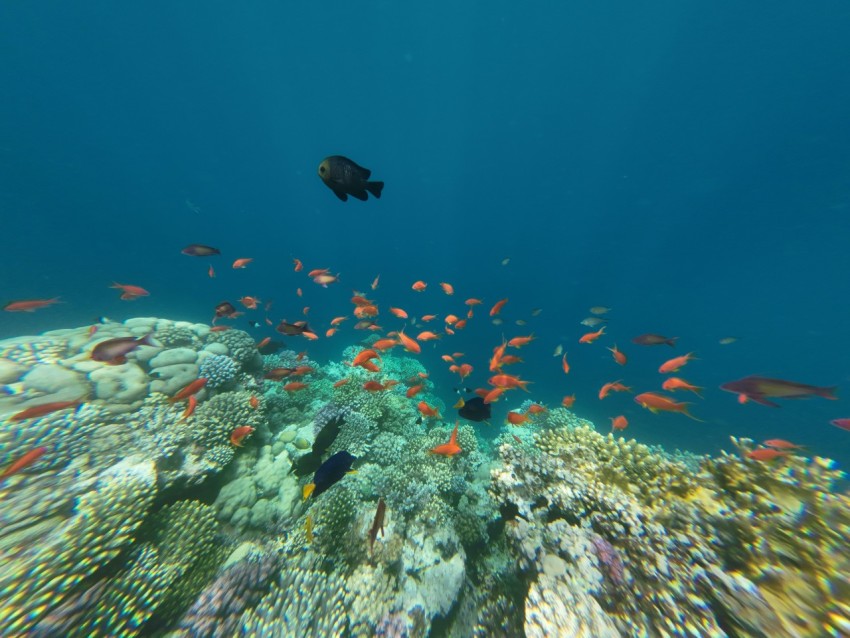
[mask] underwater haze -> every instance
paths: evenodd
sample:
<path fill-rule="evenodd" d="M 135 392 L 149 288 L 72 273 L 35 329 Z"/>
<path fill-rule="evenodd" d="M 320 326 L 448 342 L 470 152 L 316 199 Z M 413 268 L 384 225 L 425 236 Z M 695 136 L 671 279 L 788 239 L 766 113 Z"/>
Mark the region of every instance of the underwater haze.
<path fill-rule="evenodd" d="M 737 619 L 716 592 L 696 611 L 661 595 L 650 603 L 660 619 L 679 609 L 683 618 L 670 635 L 850 636 L 847 609 L 831 606 L 850 590 L 846 576 L 821 574 L 800 557 L 846 552 L 846 535 L 811 550 L 772 549 L 750 557 L 728 538 L 755 545 L 812 523 L 811 539 L 850 524 L 809 492 L 834 494 L 836 512 L 847 506 L 842 473 L 850 464 L 850 268 L 847 257 L 850 234 L 850 6 L 843 2 L 611 2 L 588 3 L 437 2 L 433 3 L 3 3 L 0 10 L 0 212 L 3 222 L 0 330 L 0 492 L 8 510 L 27 511 L 40 491 L 73 482 L 142 480 L 150 516 L 126 521 L 103 552 L 75 558 L 92 569 L 27 591 L 45 617 L 8 615 L 5 635 L 56 635 L 73 602 L 88 601 L 81 627 L 114 635 L 210 635 L 218 621 L 230 635 L 629 635 L 630 621 L 656 636 L 664 624 L 623 591 L 654 580 L 634 567 L 649 556 L 611 531 L 633 528 L 569 509 L 554 493 L 524 495 L 504 476 L 556 475 L 584 450 L 594 450 L 594 477 L 618 467 L 620 451 L 634 438 L 668 475 L 703 474 L 701 486 L 658 479 L 634 489 L 649 513 L 705 506 L 689 530 L 718 530 L 717 562 L 676 555 L 664 559 L 702 565 L 710 589 L 734 593 L 746 577 L 763 601 Z M 302 575 L 247 594 L 231 620 L 188 620 L 206 589 L 242 559 L 264 574 L 284 574 L 271 538 L 289 558 L 302 551 L 316 590 L 350 592 L 304 605 L 300 630 L 274 619 L 291 603 L 273 594 L 309 581 Z M 146 542 L 166 556 L 160 530 L 190 521 L 210 533 L 191 547 L 215 546 L 161 587 L 193 582 L 130 622 L 102 611 L 127 595 L 109 569 L 136 578 Z M 291 467 L 310 448 L 319 463 L 343 448 L 372 468 L 416 451 L 422 470 L 418 489 L 365 468 L 307 499 Z M 372 330 L 355 330 L 356 293 L 375 302 L 381 339 L 432 331 L 440 338 L 383 352 L 377 377 L 343 364 L 375 341 Z M 392 538 L 416 538 L 462 572 L 435 575 L 436 588 L 457 594 L 443 602 L 403 581 L 410 552 L 388 553 Z M 385 184 L 379 198 L 340 200 L 316 172 L 324 157 L 348 157 Z M 214 435 L 124 443 L 155 465 L 126 469 L 119 430 L 136 422 L 181 428 L 208 414 Z M 457 403 L 500 386 L 499 374 L 531 383 L 492 401 L 488 422 L 457 421 Z M 102 363 L 91 353 L 98 340 L 148 334 L 165 349 L 151 359 L 142 345 Z M 227 358 L 196 397 L 200 418 L 173 396 L 215 356 Z M 702 389 L 664 394 L 687 407 L 655 409 L 635 399 L 678 376 Z M 795 516 L 756 530 L 710 518 L 734 510 L 751 519 L 787 507 Z M 581 587 L 541 557 L 570 564 L 583 550 L 600 569 Z M 719 494 L 744 476 L 775 500 L 744 512 L 746 498 Z M 556 628 L 542 621 L 560 612 L 541 603 L 544 575 L 577 620 Z M 87 443 L 63 443 L 57 432 L 102 422 L 106 413 L 119 419 Z M 493 349 L 516 336 L 534 335 L 515 366 L 500 365 Z M 9 558 L 40 525 L 8 513 L 4 523 L 21 535 L 0 545 Z M 330 448 L 311 448 L 332 411 L 346 424 Z M 349 596 L 356 587 L 392 592 L 378 611 Z M 371 550 L 368 533 L 380 497 L 390 522 Z M 0 577 L 0 609 L 17 607 L 18 580 Z M 324 532 L 362 542 L 358 558 L 320 538 Z M 306 321 L 317 340 L 274 330 L 281 321 Z M 313 371 L 272 382 L 269 370 L 297 368 L 303 351 Z M 784 599 L 774 573 L 799 568 L 786 590 L 812 593 Z M 372 378 L 386 385 L 383 413 L 362 385 Z M 779 380 L 729 392 L 719 386 L 750 376 Z M 210 416 L 213 402 L 238 391 L 241 405 Z M 180 253 L 190 243 L 216 247 L 222 254 L 200 258 Z M 483 602 L 494 575 L 517 586 Z M 646 333 L 675 338 L 675 347 L 634 343 Z M 692 353 L 675 375 L 658 372 L 664 361 Z M 471 457 L 432 451 L 452 437 Z M 21 312 L 9 303 L 58 298 L 59 302 Z M 52 562 L 42 556 L 19 559 L 20 574 Z M 23 409 L 67 401 L 60 411 L 20 416 Z M 521 567 L 509 577 L 493 568 L 497 555 Z M 255 497 L 221 504 L 254 479 Z M 619 380 L 630 389 L 600 398 L 602 384 Z M 277 354 L 250 345 L 267 337 L 284 344 Z M 307 276 L 316 268 L 335 276 L 325 287 Z M 190 371 L 154 373 L 170 348 L 168 363 Z M 543 523 L 538 497 L 559 508 Z M 506 425 L 509 410 L 530 417 L 524 425 Z M 123 294 L 114 283 L 142 287 L 149 295 Z M 626 416 L 627 428 L 608 438 L 616 416 Z M 529 413 L 528 400 L 547 407 L 550 416 Z M 572 550 L 555 550 L 555 538 L 573 538 Z M 562 459 L 546 472 L 536 454 Z M 450 313 L 468 321 L 460 330 L 443 320 Z M 424 413 L 419 400 L 441 409 L 437 419 Z M 206 450 L 188 471 L 189 448 Z M 604 333 L 588 344 L 578 339 L 604 326 Z M 629 358 L 621 367 L 611 356 L 615 346 Z M 408 396 L 419 374 L 425 395 Z M 641 474 L 623 460 L 621 477 Z M 38 366 L 74 371 L 51 377 Z M 214 316 L 225 300 L 236 312 Z M 241 412 L 250 395 L 259 412 Z M 472 364 L 468 377 L 448 366 Z M 349 317 L 329 335 L 335 316 Z M 478 519 L 458 523 L 465 508 Z M 388 425 L 393 410 L 406 425 Z"/>

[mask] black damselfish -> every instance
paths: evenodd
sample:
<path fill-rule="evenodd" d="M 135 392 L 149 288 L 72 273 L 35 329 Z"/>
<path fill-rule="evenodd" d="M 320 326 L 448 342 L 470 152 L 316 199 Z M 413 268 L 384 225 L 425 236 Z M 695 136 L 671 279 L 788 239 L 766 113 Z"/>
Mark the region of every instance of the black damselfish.
<path fill-rule="evenodd" d="M 368 181 L 371 175 L 371 171 L 360 166 L 348 158 L 341 156 L 329 156 L 320 163 L 318 170 L 318 175 L 340 200 L 347 201 L 349 195 L 363 201 L 367 201 L 369 192 L 376 198 L 380 198 L 385 183 L 381 181 Z"/>

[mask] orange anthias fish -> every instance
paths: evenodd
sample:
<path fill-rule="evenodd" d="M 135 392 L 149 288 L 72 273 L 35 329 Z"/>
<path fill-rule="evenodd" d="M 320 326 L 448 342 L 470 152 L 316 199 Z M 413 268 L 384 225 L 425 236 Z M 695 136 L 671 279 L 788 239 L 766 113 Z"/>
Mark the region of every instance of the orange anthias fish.
<path fill-rule="evenodd" d="M 58 303 L 62 303 L 59 297 L 49 299 L 29 300 L 22 300 L 10 302 L 3 307 L 3 310 L 9 312 L 33 312 L 38 309 L 50 306 Z"/>
<path fill-rule="evenodd" d="M 489 404 L 498 401 L 501 396 L 507 389 L 503 387 L 496 387 L 491 390 L 483 395 L 483 404 Z"/>
<path fill-rule="evenodd" d="M 763 445 L 776 449 L 788 450 L 797 449 L 803 449 L 805 446 L 798 445 L 782 439 L 772 439 L 764 441 Z"/>
<path fill-rule="evenodd" d="M 351 367 L 361 366 L 365 362 L 369 361 L 372 359 L 376 358 L 380 359 L 380 355 L 374 350 L 370 349 L 364 349 L 355 356 L 351 363 Z"/>
<path fill-rule="evenodd" d="M 79 399 L 74 401 L 52 402 L 38 405 L 30 407 L 11 416 L 8 420 L 12 422 L 18 422 L 26 419 L 37 418 L 61 410 L 80 405 Z"/>
<path fill-rule="evenodd" d="M 283 386 L 283 389 L 288 392 L 294 392 L 302 390 L 308 388 L 307 384 L 300 382 L 290 382 Z"/>
<path fill-rule="evenodd" d="M 266 337 L 256 344 L 256 349 L 260 350 L 266 346 L 271 342 L 271 337 Z"/>
<path fill-rule="evenodd" d="M 303 266 L 302 261 L 296 258 L 293 258 L 293 268 L 294 272 L 298 272 L 302 270 Z"/>
<path fill-rule="evenodd" d="M 406 319 L 408 318 L 408 313 L 400 308 L 390 307 L 390 312 L 395 316 L 399 318 Z"/>
<path fill-rule="evenodd" d="M 534 336 L 533 334 L 528 336 L 520 336 L 512 338 L 508 342 L 508 346 L 514 347 L 518 348 L 526 345 L 536 338 Z"/>
<path fill-rule="evenodd" d="M 568 408 L 572 408 L 574 404 L 576 399 L 575 395 L 569 395 L 563 397 L 561 402 L 562 406 Z"/>
<path fill-rule="evenodd" d="M 370 392 L 375 392 L 382 391 L 386 389 L 384 385 L 379 382 L 371 380 L 364 383 L 362 387 L 366 390 Z"/>
<path fill-rule="evenodd" d="M 748 459 L 759 461 L 772 461 L 780 457 L 785 457 L 789 456 L 789 452 L 785 451 L 782 451 L 770 448 L 757 448 L 745 454 Z"/>
<path fill-rule="evenodd" d="M 504 298 L 496 302 L 492 307 L 489 312 L 489 314 L 491 317 L 499 314 L 504 306 L 508 302 L 508 298 Z"/>
<path fill-rule="evenodd" d="M 49 450 L 42 446 L 33 449 L 27 452 L 13 462 L 0 473 L 0 483 L 14 474 L 28 467 L 34 463 Z"/>
<path fill-rule="evenodd" d="M 416 340 L 421 341 L 428 341 L 435 340 L 441 338 L 441 336 L 430 331 L 423 331 L 416 336 Z"/>
<path fill-rule="evenodd" d="M 470 299 L 466 299 L 464 303 L 469 306 L 479 305 L 483 303 L 484 302 L 480 299 L 474 298 L 468 298 Z"/>
<path fill-rule="evenodd" d="M 602 326 L 598 331 L 594 332 L 587 333 L 581 336 L 579 340 L 580 343 L 592 343 L 597 339 L 604 334 L 605 326 Z"/>
<path fill-rule="evenodd" d="M 435 407 L 431 406 L 424 401 L 420 401 L 417 405 L 417 408 L 422 415 L 426 417 L 433 418 L 440 418 L 439 411 Z"/>
<path fill-rule="evenodd" d="M 683 414 L 696 421 L 702 421 L 689 413 L 687 407 L 690 404 L 676 402 L 669 398 L 659 394 L 651 392 L 646 392 L 638 395 L 634 398 L 635 402 L 654 413 L 662 411 L 671 412 L 677 412 Z"/>
<path fill-rule="evenodd" d="M 440 285 L 446 295 L 453 295 L 454 293 L 454 289 L 452 285 L 448 283 L 442 282 L 438 285 Z"/>
<path fill-rule="evenodd" d="M 233 262 L 232 267 L 234 269 L 242 269 L 244 268 L 253 261 L 253 258 L 238 258 Z"/>
<path fill-rule="evenodd" d="M 244 439 L 254 432 L 255 428 L 245 425 L 247 426 L 240 426 L 236 428 L 231 432 L 230 439 L 231 444 L 237 447 L 242 447 Z"/>
<path fill-rule="evenodd" d="M 404 334 L 403 330 L 399 330 L 397 334 L 398 339 L 401 344 L 408 352 L 412 352 L 417 354 L 421 352 L 421 347 L 416 340 L 413 339 Z"/>
<path fill-rule="evenodd" d="M 195 394 L 205 386 L 208 380 L 207 378 L 198 378 L 186 386 L 175 395 L 169 399 L 169 402 L 176 402 Z"/>
<path fill-rule="evenodd" d="M 443 455 L 451 457 L 461 452 L 462 450 L 457 443 L 458 425 L 457 420 L 455 426 L 451 434 L 449 442 L 435 447 L 431 449 L 431 453 Z"/>
<path fill-rule="evenodd" d="M 252 395 L 249 400 L 249 404 L 254 410 L 258 409 L 260 403 L 258 398 L 254 395 Z"/>
<path fill-rule="evenodd" d="M 616 417 L 611 417 L 612 427 L 612 432 L 616 430 L 620 431 L 626 429 L 628 422 L 625 416 L 621 415 Z"/>
<path fill-rule="evenodd" d="M 419 280 L 415 282 L 414 282 L 411 287 L 414 291 L 420 292 L 424 291 L 427 287 L 427 284 L 423 281 Z"/>
<path fill-rule="evenodd" d="M 195 395 L 189 395 L 187 406 L 183 413 L 181 417 L 182 421 L 186 419 L 193 414 L 197 405 L 197 399 Z"/>
<path fill-rule="evenodd" d="M 530 418 L 526 414 L 510 411 L 507 413 L 506 422 L 507 422 L 513 425 L 521 425 L 530 421 Z"/>
<path fill-rule="evenodd" d="M 676 372 L 690 361 L 694 359 L 693 353 L 689 353 L 687 354 L 673 358 L 665 362 L 660 366 L 658 372 L 664 374 L 674 372 Z"/>
<path fill-rule="evenodd" d="M 507 389 L 513 389 L 518 387 L 527 392 L 529 392 L 527 385 L 532 382 L 521 380 L 518 376 L 503 374 L 492 376 L 488 381 L 489 384 L 495 387 Z"/>
<path fill-rule="evenodd" d="M 334 318 L 330 321 L 332 326 L 337 326 L 348 319 L 348 317 L 344 316 L 339 316 Z"/>
<path fill-rule="evenodd" d="M 256 309 L 261 300 L 257 298 L 250 296 L 244 296 L 238 300 L 242 305 L 248 309 Z"/>
<path fill-rule="evenodd" d="M 568 364 L 566 357 L 566 353 L 564 353 L 562 357 L 562 367 L 564 374 L 568 374 L 570 370 L 569 362 Z"/>
<path fill-rule="evenodd" d="M 375 277 L 375 278 L 371 284 L 371 288 L 373 291 L 377 289 L 379 285 L 380 274 Z"/>
<path fill-rule="evenodd" d="M 662 389 L 673 392 L 679 390 L 684 390 L 692 392 L 701 398 L 700 392 L 704 388 L 693 385 L 682 379 L 677 377 L 671 377 L 666 379 L 662 385 Z"/>
<path fill-rule="evenodd" d="M 473 366 L 469 364 L 464 363 L 459 366 L 458 373 L 462 380 L 470 375 L 473 370 Z"/>
<path fill-rule="evenodd" d="M 615 361 L 621 366 L 627 364 L 627 358 L 622 352 L 618 350 L 616 343 L 612 348 L 607 349 L 612 352 L 612 355 Z"/>
<path fill-rule="evenodd" d="M 348 378 L 344 378 L 334 383 L 333 386 L 334 388 L 338 388 L 348 384 L 351 380 Z"/>
<path fill-rule="evenodd" d="M 421 317 L 422 322 L 429 322 L 435 319 L 439 315 L 433 314 L 426 314 Z"/>
<path fill-rule="evenodd" d="M 630 392 L 633 390 L 629 387 L 625 386 L 619 380 L 614 382 L 609 382 L 604 384 L 600 390 L 599 395 L 599 399 L 601 400 L 607 397 L 607 396 L 611 391 L 620 392 Z"/>
<path fill-rule="evenodd" d="M 415 397 L 424 388 L 424 384 L 418 384 L 408 388 L 406 392 L 406 397 L 411 398 Z"/>
<path fill-rule="evenodd" d="M 138 297 L 149 296 L 150 294 L 147 290 L 141 287 L 133 285 L 123 284 L 115 282 L 109 287 L 123 290 L 120 299 L 129 301 L 137 299 Z"/>
<path fill-rule="evenodd" d="M 380 339 L 376 341 L 372 344 L 372 348 L 379 351 L 385 351 L 399 345 L 399 342 L 394 339 L 388 338 L 384 339 Z"/>

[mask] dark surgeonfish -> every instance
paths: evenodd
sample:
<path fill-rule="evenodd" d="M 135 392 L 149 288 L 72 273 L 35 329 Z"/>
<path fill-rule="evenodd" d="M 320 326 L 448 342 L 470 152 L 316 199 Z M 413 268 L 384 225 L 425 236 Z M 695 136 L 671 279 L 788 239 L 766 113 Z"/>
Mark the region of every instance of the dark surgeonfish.
<path fill-rule="evenodd" d="M 719 389 L 738 394 L 741 403 L 751 400 L 757 403 L 773 407 L 780 407 L 774 402 L 767 400 L 767 398 L 778 398 L 791 399 L 806 398 L 817 396 L 833 400 L 838 399 L 835 395 L 836 387 L 820 387 L 783 380 L 752 375 L 741 379 L 722 384 Z"/>
<path fill-rule="evenodd" d="M 463 406 L 458 409 L 459 416 L 470 421 L 480 422 L 485 421 L 491 418 L 491 405 L 484 402 L 482 397 L 476 396 L 464 402 Z"/>
<path fill-rule="evenodd" d="M 351 467 L 356 458 L 348 452 L 343 450 L 338 452 L 330 457 L 316 470 L 312 482 L 304 486 L 302 492 L 304 501 L 312 495 L 318 496 L 343 478 L 345 474 L 351 471 Z"/>
<path fill-rule="evenodd" d="M 316 436 L 314 443 L 310 452 L 300 457 L 293 465 L 293 472 L 300 477 L 316 471 L 321 464 L 321 458 L 337 438 L 341 427 L 344 423 L 344 418 L 340 415 L 329 420 L 322 428 Z"/>
<path fill-rule="evenodd" d="M 203 257 L 208 256 L 219 255 L 221 254 L 219 249 L 210 246 L 199 244 L 190 244 L 182 249 L 181 253 L 185 255 Z"/>
<path fill-rule="evenodd" d="M 318 170 L 318 175 L 340 200 L 347 201 L 349 195 L 363 201 L 367 201 L 369 192 L 376 198 L 380 198 L 385 183 L 381 181 L 368 181 L 371 175 L 371 171 L 360 166 L 348 158 L 341 156 L 329 156 L 320 163 Z"/>
<path fill-rule="evenodd" d="M 669 338 L 662 335 L 654 334 L 642 334 L 632 339 L 632 342 L 639 345 L 651 346 L 652 345 L 660 345 L 665 344 L 675 348 L 675 343 L 678 337 Z"/>

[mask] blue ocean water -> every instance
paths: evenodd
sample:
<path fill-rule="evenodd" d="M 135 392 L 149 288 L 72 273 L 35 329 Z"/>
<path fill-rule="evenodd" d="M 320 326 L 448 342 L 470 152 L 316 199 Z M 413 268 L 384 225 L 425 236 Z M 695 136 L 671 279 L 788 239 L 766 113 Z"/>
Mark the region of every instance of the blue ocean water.
<path fill-rule="evenodd" d="M 604 426 L 612 415 L 627 415 L 630 435 L 646 442 L 710 453 L 728 445 L 728 435 L 789 439 L 850 465 L 848 434 L 827 424 L 830 419 L 850 416 L 846 403 L 850 346 L 847 241 L 850 231 L 850 129 L 847 125 L 850 9 L 842 2 L 758 4 L 613 3 L 529 5 L 510 3 L 347 4 L 115 3 L 7 3 L 0 7 L 0 198 L 4 246 L 0 293 L 5 300 L 61 296 L 65 303 L 30 314 L 1 314 L 0 338 L 141 315 L 208 321 L 217 302 L 250 294 L 275 301 L 269 316 L 294 320 L 308 304 L 310 321 L 323 331 L 332 317 L 350 312 L 349 295 L 382 275 L 375 299 L 417 315 L 465 311 L 464 298 L 509 299 L 498 327 L 481 310 L 462 333 L 424 350 L 423 359 L 450 404 L 456 382 L 437 355 L 462 350 L 477 368 L 469 385 L 484 385 L 489 350 L 503 338 L 533 332 L 539 339 L 522 351 L 521 375 L 534 382 L 532 398 L 555 405 L 564 394 L 577 394 L 576 413 Z M 645 412 L 626 394 L 596 399 L 601 383 L 620 378 L 639 391 L 658 389 L 657 367 L 674 350 L 632 346 L 629 339 L 647 331 L 680 337 L 675 353 L 697 353 L 681 375 L 707 390 L 691 409 L 703 422 Z M 838 387 L 840 400 L 784 401 L 780 409 L 740 404 L 717 385 L 752 373 Z M 317 163 L 332 153 L 350 156 L 387 183 L 381 200 L 339 202 L 316 177 Z M 610 306 L 608 335 L 593 345 L 578 345 L 582 320 L 593 305 Z M 341 273 L 340 283 L 323 290 L 292 269 L 291 258 Z M 331 359 L 362 336 L 349 328 L 310 347 L 312 357 Z M 224 256 L 203 261 L 179 254 L 183 246 L 194 241 L 221 247 Z M 131 302 L 119 301 L 112 281 L 144 286 L 152 296 Z M 551 352 L 562 343 L 573 368 L 565 378 Z M 631 360 L 620 370 L 604 348 L 616 342 Z M 237 256 L 255 258 L 245 271 L 228 267 Z M 448 299 L 436 285 L 451 281 L 457 294 Z M 409 290 L 417 278 L 430 282 L 425 294 Z M 507 405 L 494 409 L 501 423 Z"/>

